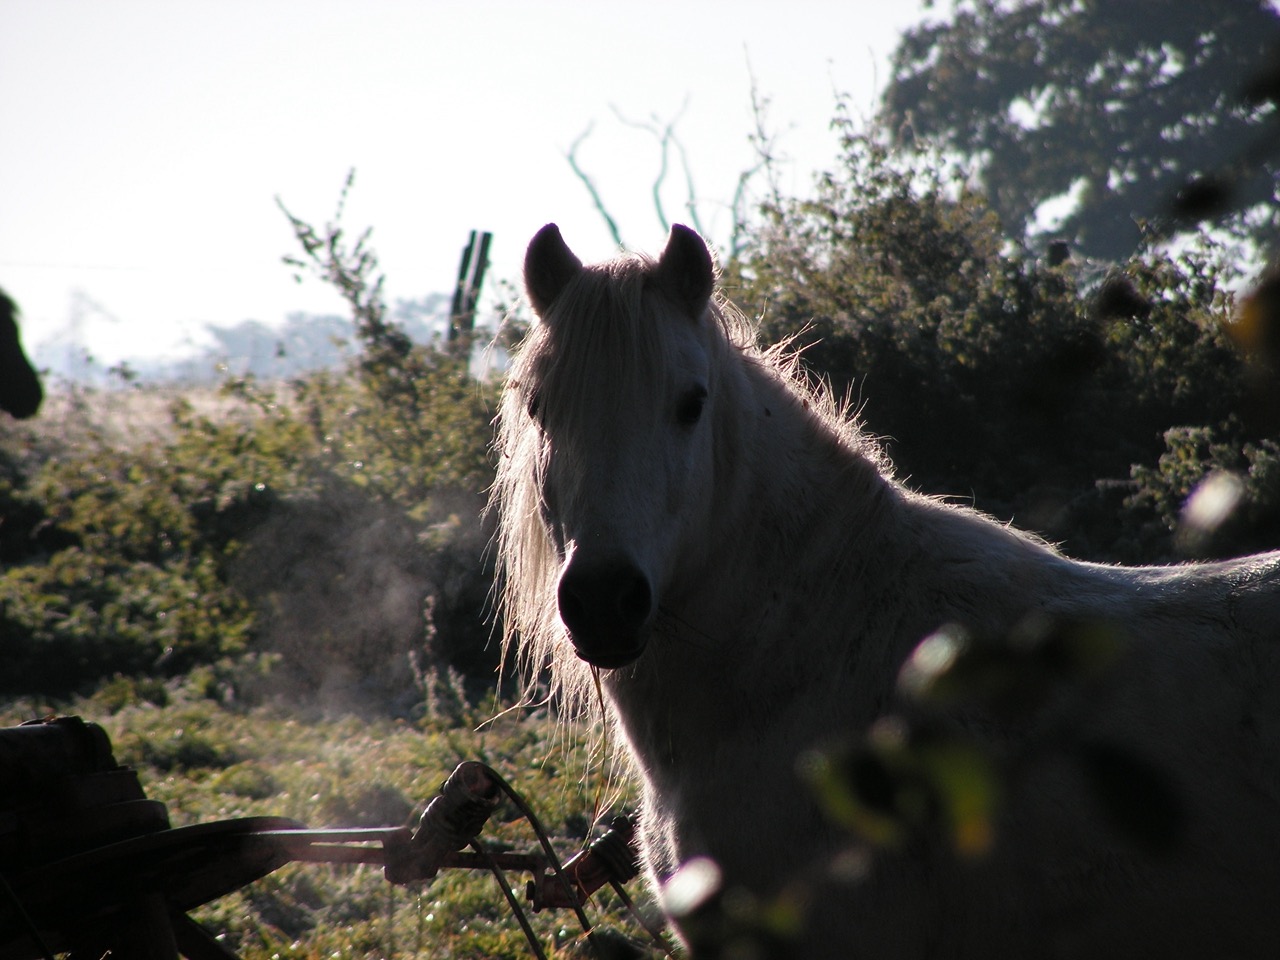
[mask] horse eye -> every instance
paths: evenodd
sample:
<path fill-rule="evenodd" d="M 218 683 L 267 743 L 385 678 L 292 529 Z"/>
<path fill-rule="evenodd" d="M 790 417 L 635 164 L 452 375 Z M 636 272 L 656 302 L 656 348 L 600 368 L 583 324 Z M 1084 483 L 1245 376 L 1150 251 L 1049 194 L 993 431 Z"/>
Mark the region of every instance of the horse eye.
<path fill-rule="evenodd" d="M 539 416 L 541 404 L 541 395 L 539 391 L 533 391 L 529 397 L 527 403 L 527 410 L 528 416 L 532 419 L 537 420 Z"/>
<path fill-rule="evenodd" d="M 690 390 L 681 400 L 677 408 L 676 415 L 677 422 L 683 426 L 691 426 L 697 423 L 702 413 L 708 394 L 706 388 L 699 386 Z"/>

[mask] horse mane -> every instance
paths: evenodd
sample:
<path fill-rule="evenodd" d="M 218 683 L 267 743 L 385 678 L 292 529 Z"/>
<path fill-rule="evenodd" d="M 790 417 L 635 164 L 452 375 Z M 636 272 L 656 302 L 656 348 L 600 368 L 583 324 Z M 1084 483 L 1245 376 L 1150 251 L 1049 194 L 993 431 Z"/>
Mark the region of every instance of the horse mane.
<path fill-rule="evenodd" d="M 589 703 L 594 687 L 592 669 L 563 642 L 555 599 L 561 560 L 545 526 L 540 500 L 545 458 L 544 423 L 573 436 L 579 423 L 598 411 L 601 398 L 635 397 L 654 369 L 668 369 L 663 352 L 669 342 L 653 315 L 668 305 L 650 282 L 657 260 L 641 254 L 630 254 L 583 269 L 571 280 L 530 331 L 513 358 L 500 404 L 496 440 L 497 470 L 488 508 L 497 514 L 497 553 L 496 608 L 502 631 L 503 668 L 514 661 L 525 679 L 528 702 L 550 699 L 572 716 Z M 851 402 L 836 399 L 827 381 L 811 376 L 791 339 L 764 349 L 758 344 L 758 327 L 729 301 L 713 296 L 707 316 L 721 334 L 712 338 L 713 366 L 734 362 L 745 364 L 795 398 L 815 428 L 883 475 L 890 470 L 879 444 L 862 432 Z"/>

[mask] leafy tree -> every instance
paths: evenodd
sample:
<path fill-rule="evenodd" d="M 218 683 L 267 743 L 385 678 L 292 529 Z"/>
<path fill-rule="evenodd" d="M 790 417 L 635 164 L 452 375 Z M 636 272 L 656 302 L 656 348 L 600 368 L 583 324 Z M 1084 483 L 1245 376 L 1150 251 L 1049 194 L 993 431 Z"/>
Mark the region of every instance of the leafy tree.
<path fill-rule="evenodd" d="M 955 0 L 949 19 L 927 21 L 905 32 L 894 57 L 893 76 L 884 96 L 884 110 L 901 143 L 921 137 L 977 161 L 987 196 L 1010 233 L 1028 228 L 1042 202 L 1075 191 L 1079 202 L 1059 228 L 1087 254 L 1115 260 L 1129 256 L 1140 240 L 1139 220 L 1153 220 L 1180 211 L 1196 216 L 1209 211 L 1201 201 L 1230 214 L 1225 225 L 1268 246 L 1280 239 L 1276 156 L 1277 78 L 1273 60 L 1280 48 L 1280 14 L 1265 0 L 1115 0 L 1106 4 L 1095 0 Z M 1230 192 L 1206 189 L 1212 178 L 1230 177 Z"/>

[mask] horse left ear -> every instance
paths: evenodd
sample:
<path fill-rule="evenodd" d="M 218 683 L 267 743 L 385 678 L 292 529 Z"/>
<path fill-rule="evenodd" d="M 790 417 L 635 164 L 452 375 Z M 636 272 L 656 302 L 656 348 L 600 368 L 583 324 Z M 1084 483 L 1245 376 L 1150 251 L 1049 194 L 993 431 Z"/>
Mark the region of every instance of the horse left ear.
<path fill-rule="evenodd" d="M 671 229 L 667 244 L 659 259 L 654 276 L 658 284 L 681 304 L 694 319 L 701 316 L 712 294 L 714 285 L 714 265 L 705 241 L 693 230 L 681 224 L 674 224 Z"/>
<path fill-rule="evenodd" d="M 524 276 L 527 294 L 535 312 L 541 317 L 560 293 L 582 269 L 582 262 L 570 251 L 555 223 L 549 223 L 539 230 L 527 248 L 524 264 Z"/>

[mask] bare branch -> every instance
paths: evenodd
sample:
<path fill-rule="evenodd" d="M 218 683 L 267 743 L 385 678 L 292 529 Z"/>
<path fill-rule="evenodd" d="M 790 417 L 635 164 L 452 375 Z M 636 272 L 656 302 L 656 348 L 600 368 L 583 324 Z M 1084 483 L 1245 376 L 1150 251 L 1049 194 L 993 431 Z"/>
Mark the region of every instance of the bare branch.
<path fill-rule="evenodd" d="M 588 174 L 580 167 L 577 161 L 577 151 L 582 142 L 590 135 L 594 127 L 594 123 L 590 123 L 580 136 L 574 141 L 566 155 L 567 160 L 572 170 L 589 192 L 596 210 L 604 220 L 612 238 L 619 248 L 625 248 L 615 221 L 606 208 L 595 184 Z"/>
<path fill-rule="evenodd" d="M 656 214 L 664 232 L 670 230 L 670 222 L 665 213 L 661 193 L 669 168 L 669 148 L 674 142 L 683 157 L 684 153 L 683 146 L 675 136 L 675 128 L 688 106 L 689 100 L 687 95 L 679 110 L 671 120 L 664 125 L 658 119 L 656 115 L 648 122 L 635 121 L 628 118 L 614 105 L 609 106 L 616 118 L 624 125 L 650 133 L 658 140 L 660 148 L 660 166 L 651 191 Z M 686 205 L 691 210 L 694 202 L 694 196 L 691 183 L 689 183 L 689 195 Z M 687 161 L 683 161 L 687 183 L 689 180 L 689 173 Z"/>
<path fill-rule="evenodd" d="M 768 202 L 776 208 L 782 204 L 782 195 L 779 181 L 778 164 L 781 158 L 777 151 L 777 135 L 768 131 L 767 116 L 771 100 L 760 92 L 757 78 L 747 54 L 747 64 L 750 81 L 750 90 L 753 124 L 753 131 L 749 139 L 758 159 L 755 169 L 765 171 L 768 191 Z"/>
<path fill-rule="evenodd" d="M 691 168 L 686 151 L 681 140 L 673 136 L 672 142 L 679 154 L 681 167 L 685 175 L 686 195 L 685 207 L 689 215 L 691 226 L 704 237 L 708 235 L 703 228 L 697 208 L 698 197 Z"/>
<path fill-rule="evenodd" d="M 750 92 L 753 122 L 753 129 L 748 138 L 757 158 L 754 164 L 740 173 L 735 190 L 731 210 L 733 223 L 729 247 L 730 258 L 737 258 L 746 245 L 742 238 L 748 220 L 749 188 L 763 170 L 766 182 L 766 198 L 764 206 L 777 211 L 782 206 L 782 194 L 779 181 L 778 164 L 781 158 L 777 151 L 777 135 L 769 132 L 767 122 L 769 98 L 760 93 L 758 82 L 748 52 L 744 49 L 750 81 Z"/>

